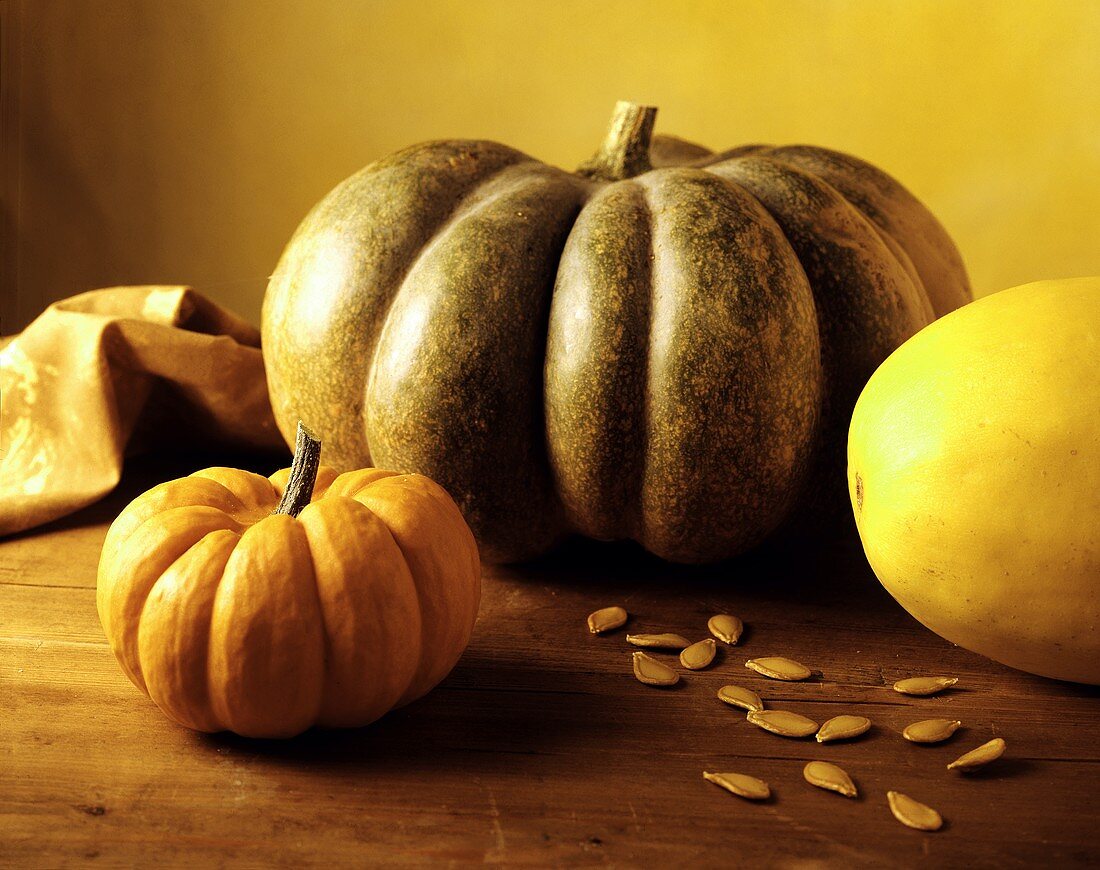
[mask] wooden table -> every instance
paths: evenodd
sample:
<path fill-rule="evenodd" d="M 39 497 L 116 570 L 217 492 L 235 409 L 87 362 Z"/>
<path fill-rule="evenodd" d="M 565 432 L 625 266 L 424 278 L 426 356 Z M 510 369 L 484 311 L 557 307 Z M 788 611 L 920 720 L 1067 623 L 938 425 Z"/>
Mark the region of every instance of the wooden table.
<path fill-rule="evenodd" d="M 172 463 L 133 463 L 117 494 L 78 515 L 0 544 L 0 864 L 5 866 L 144 865 L 148 866 L 454 864 L 670 866 L 1081 866 L 1100 863 L 1100 707 L 1098 690 L 1020 674 L 954 647 L 917 625 L 881 590 L 852 540 L 800 556 L 776 551 L 705 570 L 664 566 L 629 548 L 579 544 L 535 566 L 486 569 L 481 616 L 470 648 L 449 678 L 428 697 L 361 731 L 307 734 L 293 741 L 269 743 L 191 733 L 169 722 L 125 679 L 104 641 L 93 602 L 98 551 L 109 521 L 129 499 L 153 482 L 199 466 L 184 458 Z M 723 649 L 711 669 L 686 675 L 672 690 L 647 687 L 634 680 L 624 631 L 597 638 L 585 630 L 586 613 L 615 602 L 630 610 L 632 630 L 673 630 L 701 639 L 711 613 L 738 613 L 749 626 L 740 646 Z M 716 689 L 731 681 L 757 690 L 770 703 L 822 720 L 845 711 L 867 715 L 875 724 L 869 735 L 847 744 L 824 745 L 767 734 L 715 698 Z M 898 789 L 941 810 L 945 829 L 929 835 L 902 827 L 887 810 L 886 790 Z M 807 683 L 771 682 L 744 669 L 746 658 L 767 654 L 789 655 L 823 671 L 823 678 Z M 814 758 L 842 763 L 861 789 L 855 801 L 812 788 L 802 780 L 802 766 Z M 760 805 L 741 800 L 702 780 L 702 770 L 745 772 L 770 782 L 774 798 Z M 996 734 L 1008 739 L 1008 756 L 969 778 L 946 772 L 945 763 Z M 945 745 L 921 747 L 901 740 L 906 723 L 933 716 L 958 717 L 967 726 Z M 935 699 L 906 698 L 888 688 L 899 677 L 928 673 L 958 675 L 959 688 Z"/>

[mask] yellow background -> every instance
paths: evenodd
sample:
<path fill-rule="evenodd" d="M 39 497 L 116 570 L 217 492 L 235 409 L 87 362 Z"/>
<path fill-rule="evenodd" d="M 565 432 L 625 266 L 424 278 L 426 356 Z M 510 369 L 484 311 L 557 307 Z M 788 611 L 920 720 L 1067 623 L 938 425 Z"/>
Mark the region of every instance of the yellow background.
<path fill-rule="evenodd" d="M 498 139 L 549 161 L 572 167 L 597 147 L 614 100 L 624 98 L 660 105 L 658 128 L 719 148 L 749 141 L 818 143 L 857 153 L 895 174 L 935 211 L 959 243 L 978 294 L 1033 279 L 1100 273 L 1100 2 L 1041 0 L 1005 2 L 835 0 L 704 2 L 464 0 L 325 2 L 321 0 L 4 0 L 4 191 L 3 332 L 17 330 L 52 299 L 101 284 L 136 282 L 190 283 L 256 320 L 265 282 L 284 244 L 306 210 L 341 178 L 391 150 L 428 138 L 475 137 Z"/>

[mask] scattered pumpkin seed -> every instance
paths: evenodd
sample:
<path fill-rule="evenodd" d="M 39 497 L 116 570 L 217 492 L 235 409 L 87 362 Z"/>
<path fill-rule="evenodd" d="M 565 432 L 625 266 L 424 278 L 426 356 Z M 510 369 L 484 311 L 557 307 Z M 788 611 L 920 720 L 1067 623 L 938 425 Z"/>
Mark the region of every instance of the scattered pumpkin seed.
<path fill-rule="evenodd" d="M 906 726 L 902 733 L 904 739 L 916 743 L 925 744 L 938 743 L 948 739 L 962 726 L 962 721 L 938 718 L 919 721 Z"/>
<path fill-rule="evenodd" d="M 611 606 L 595 611 L 588 616 L 587 621 L 589 631 L 594 634 L 599 634 L 617 629 L 624 625 L 628 618 L 627 610 L 619 606 Z"/>
<path fill-rule="evenodd" d="M 871 726 L 871 722 L 867 717 L 851 715 L 841 715 L 832 718 L 823 723 L 816 736 L 817 742 L 821 743 L 854 738 L 867 732 Z"/>
<path fill-rule="evenodd" d="M 735 616 L 727 614 L 718 614 L 708 619 L 708 629 L 715 638 L 729 645 L 736 645 L 743 631 L 744 627 L 742 620 Z"/>
<path fill-rule="evenodd" d="M 897 682 L 893 685 L 894 691 L 904 694 L 918 696 L 927 696 L 936 694 L 958 683 L 958 678 L 952 677 L 934 676 L 936 677 L 917 677 L 905 679 Z"/>
<path fill-rule="evenodd" d="M 717 697 L 725 703 L 750 711 L 758 711 L 764 709 L 764 703 L 755 692 L 736 685 L 725 685 L 718 690 Z"/>
<path fill-rule="evenodd" d="M 942 827 L 943 819 L 937 811 L 901 793 L 894 791 L 888 791 L 887 796 L 890 809 L 896 819 L 903 824 L 914 829 L 924 831 L 936 831 Z"/>
<path fill-rule="evenodd" d="M 764 800 L 770 797 L 770 789 L 767 783 L 759 779 L 744 774 L 734 773 L 712 773 L 704 771 L 703 778 L 738 796 L 750 800 Z"/>
<path fill-rule="evenodd" d="M 812 675 L 812 671 L 797 661 L 782 657 L 765 657 L 756 659 L 749 659 L 744 666 L 772 679 L 788 681 L 798 681 L 806 679 Z"/>
<path fill-rule="evenodd" d="M 682 636 L 674 633 L 660 633 L 658 634 L 645 634 L 627 635 L 626 640 L 633 645 L 641 647 L 681 650 L 689 646 L 691 642 Z"/>
<path fill-rule="evenodd" d="M 802 715 L 788 711 L 780 710 L 750 710 L 747 714 L 748 721 L 763 729 L 781 736 L 795 738 L 803 738 L 815 733 L 818 729 L 818 723 Z"/>
<path fill-rule="evenodd" d="M 642 652 L 633 652 L 633 668 L 635 676 L 639 681 L 648 685 L 661 686 L 670 686 L 676 684 L 679 680 L 679 675 L 674 669 Z"/>
<path fill-rule="evenodd" d="M 857 789 L 850 777 L 843 769 L 832 763 L 821 761 L 810 761 L 803 770 L 805 780 L 812 785 L 823 789 L 832 791 L 848 797 L 856 797 L 858 793 Z"/>
<path fill-rule="evenodd" d="M 680 654 L 681 664 L 688 669 L 697 670 L 705 668 L 713 662 L 716 654 L 716 648 L 715 639 L 708 638 L 688 646 Z"/>
<path fill-rule="evenodd" d="M 1006 743 L 1003 738 L 994 738 L 986 743 L 966 753 L 947 765 L 948 770 L 958 769 L 965 772 L 985 765 L 1001 757 L 1006 749 Z"/>

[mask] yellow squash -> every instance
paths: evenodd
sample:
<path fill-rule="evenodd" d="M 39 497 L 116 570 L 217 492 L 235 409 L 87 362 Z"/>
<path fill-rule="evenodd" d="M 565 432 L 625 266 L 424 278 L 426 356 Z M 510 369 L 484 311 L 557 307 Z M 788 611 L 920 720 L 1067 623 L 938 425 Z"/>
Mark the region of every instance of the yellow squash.
<path fill-rule="evenodd" d="M 848 488 L 866 554 L 880 581 L 913 616 L 946 639 L 1015 668 L 1060 679 L 1100 685 L 1100 277 L 1030 284 L 983 298 L 931 324 L 896 350 L 871 377 L 855 408 L 848 441 Z"/>

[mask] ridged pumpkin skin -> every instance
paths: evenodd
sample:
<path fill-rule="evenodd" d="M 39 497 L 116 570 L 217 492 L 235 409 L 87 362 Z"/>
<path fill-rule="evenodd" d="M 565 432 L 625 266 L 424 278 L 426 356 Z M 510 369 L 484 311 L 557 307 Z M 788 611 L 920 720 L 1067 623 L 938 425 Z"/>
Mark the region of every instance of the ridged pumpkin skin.
<path fill-rule="evenodd" d="M 307 216 L 286 249 L 268 287 L 263 314 L 263 337 L 272 405 L 285 436 L 301 418 L 323 437 L 337 468 L 371 462 L 430 475 L 454 495 L 489 560 L 513 561 L 541 554 L 567 534 L 634 539 L 661 558 L 707 563 L 742 552 L 778 527 L 807 492 L 828 485 L 843 498 L 843 456 L 849 411 L 867 377 L 890 351 L 934 317 L 967 301 L 970 293 L 958 254 L 935 218 L 896 182 L 862 161 L 822 149 L 750 147 L 716 155 L 689 142 L 657 137 L 649 154 L 655 168 L 615 182 L 564 171 L 490 141 L 446 141 L 421 144 L 374 163 L 340 185 Z"/>
<path fill-rule="evenodd" d="M 1016 668 L 1053 678 L 1100 685 L 1100 277 L 1026 285 L 982 298 L 925 329 L 890 356 L 870 379 L 854 411 L 849 444 L 849 485 L 853 508 L 868 560 L 885 588 L 918 620 L 948 640 Z"/>
<path fill-rule="evenodd" d="M 267 478 L 237 469 L 211 468 L 156 486 L 132 502 L 112 524 L 105 542 L 98 573 L 97 606 L 104 631 L 125 673 L 169 718 L 204 733 L 229 730 L 248 737 L 291 737 L 311 727 L 357 727 L 427 693 L 451 670 L 469 641 L 480 599 L 480 564 L 473 536 L 447 493 L 427 478 L 365 468 L 343 474 L 321 467 L 310 504 L 296 517 L 273 513 L 287 482 L 288 469 Z"/>

